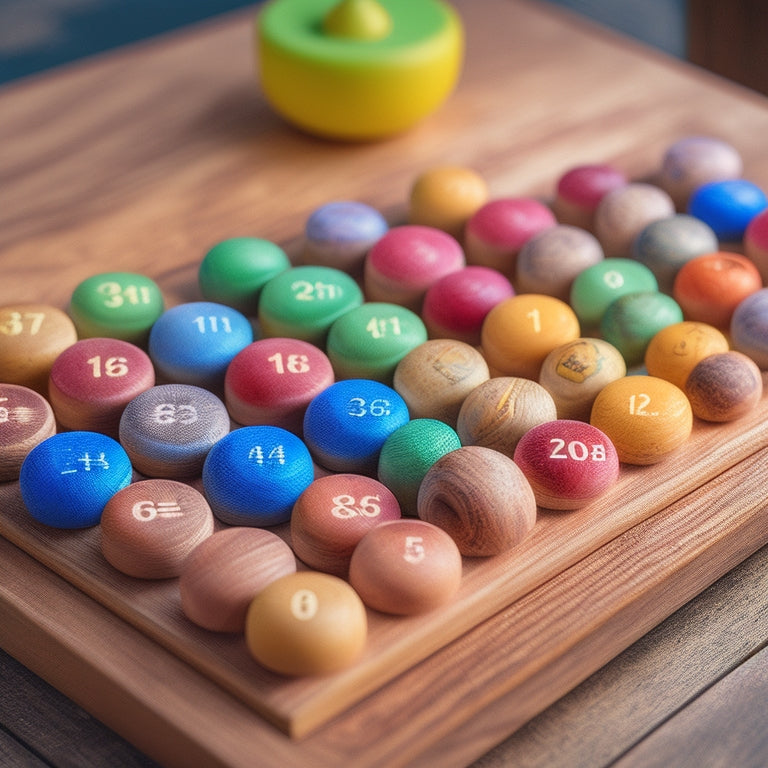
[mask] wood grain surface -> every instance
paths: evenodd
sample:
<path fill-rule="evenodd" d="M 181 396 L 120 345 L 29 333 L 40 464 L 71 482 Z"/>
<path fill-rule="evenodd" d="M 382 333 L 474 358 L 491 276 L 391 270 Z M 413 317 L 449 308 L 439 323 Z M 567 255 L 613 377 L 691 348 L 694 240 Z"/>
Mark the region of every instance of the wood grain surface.
<path fill-rule="evenodd" d="M 762 150 L 768 115 L 764 100 L 629 42 L 600 32 L 536 3 L 508 0 L 457 1 L 467 27 L 468 59 L 459 88 L 444 109 L 404 136 L 376 144 L 342 145 L 310 138 L 286 126 L 271 113 L 259 93 L 252 63 L 250 18 L 243 15 L 0 91 L 0 173 L 6 181 L 0 213 L 1 303 L 42 300 L 63 308 L 77 282 L 99 270 L 122 269 L 146 273 L 158 280 L 170 304 L 197 299 L 196 270 L 203 253 L 221 238 L 245 234 L 271 238 L 295 253 L 308 212 L 331 199 L 354 198 L 375 204 L 394 222 L 402 220 L 407 191 L 417 172 L 438 162 L 470 165 L 487 177 L 493 193 L 551 196 L 557 175 L 577 162 L 612 161 L 636 179 L 653 176 L 665 147 L 685 133 L 712 133 L 732 141 L 744 155 L 748 178 L 768 183 L 768 159 Z M 181 621 L 169 584 L 131 585 L 107 572 L 95 553 L 95 534 L 40 531 L 25 518 L 15 486 L 2 487 L 2 533 L 73 584 L 71 589 L 6 541 L 0 596 L 2 645 L 86 703 L 152 754 L 173 766 L 193 754 L 197 764 L 249 764 L 248 735 L 233 740 L 233 723 L 273 749 L 263 764 L 337 764 L 341 756 L 361 765 L 409 763 L 435 754 L 434 744 L 445 743 L 446 766 L 473 758 L 529 719 L 762 544 L 766 529 L 763 493 L 756 480 L 765 464 L 765 402 L 751 418 L 726 428 L 699 424 L 689 448 L 656 468 L 626 468 L 614 493 L 590 510 L 568 515 L 542 514 L 530 539 L 513 558 L 468 562 L 458 601 L 432 617 L 374 620 L 370 650 L 359 667 L 330 681 L 284 681 L 251 666 L 243 691 L 243 649 L 238 640 L 202 637 Z M 251 706 L 303 740 L 294 743 L 253 715 Z M 51 624 L 45 593 L 66 593 Z M 215 717 L 217 729 L 204 728 L 196 716 Z M 515 650 L 526 659 L 522 673 L 515 671 Z M 634 557 L 647 564 L 638 571 L 628 565 Z M 542 611 L 550 632 L 542 642 Z"/>

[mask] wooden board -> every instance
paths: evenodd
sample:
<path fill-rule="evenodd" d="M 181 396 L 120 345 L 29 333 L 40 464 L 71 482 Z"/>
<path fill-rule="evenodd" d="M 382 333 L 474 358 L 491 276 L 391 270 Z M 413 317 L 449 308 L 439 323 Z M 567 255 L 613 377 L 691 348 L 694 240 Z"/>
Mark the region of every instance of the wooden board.
<path fill-rule="evenodd" d="M 751 179 L 768 181 L 768 159 L 761 152 L 768 116 L 764 101 L 737 89 L 726 88 L 675 63 L 570 23 L 570 16 L 551 15 L 532 3 L 487 0 L 457 3 L 467 25 L 469 58 L 460 87 L 445 109 L 411 133 L 379 144 L 346 146 L 312 139 L 285 127 L 266 107 L 253 83 L 248 18 L 238 15 L 218 25 L 1 93 L 3 165 L 14 191 L 0 209 L 0 244 L 3 262 L 0 302 L 45 300 L 63 307 L 74 285 L 92 272 L 118 267 L 146 273 L 157 279 L 171 303 L 198 298 L 195 276 L 200 257 L 214 241 L 237 234 L 263 235 L 295 249 L 302 222 L 312 208 L 331 199 L 355 197 L 377 205 L 394 221 L 400 220 L 409 185 L 418 169 L 444 161 L 474 166 L 488 178 L 494 194 L 550 194 L 556 175 L 574 163 L 608 160 L 639 178 L 653 173 L 664 147 L 685 132 L 715 133 L 733 141 L 743 153 Z M 370 648 L 360 665 L 330 679 L 288 681 L 266 673 L 246 657 L 241 640 L 197 631 L 179 615 L 174 582 L 138 585 L 108 569 L 98 554 L 97 532 L 62 533 L 39 529 L 26 517 L 14 485 L 0 488 L 0 533 L 82 590 L 295 737 L 305 736 L 410 670 L 420 670 L 427 658 L 527 595 L 540 595 L 539 589 L 590 556 L 616 557 L 615 568 L 632 548 L 632 531 L 690 492 L 705 486 L 720 494 L 719 476 L 730 467 L 737 469 L 767 443 L 766 402 L 752 416 L 730 427 L 699 425 L 686 450 L 653 468 L 625 468 L 617 488 L 592 508 L 569 514 L 542 513 L 532 537 L 514 553 L 486 561 L 467 561 L 462 591 L 454 603 L 433 615 L 402 620 L 372 615 Z M 743 527 L 715 538 L 730 556 L 746 556 L 760 541 L 745 542 Z M 675 601 L 658 589 L 653 617 L 670 612 Z M 701 542 L 710 542 L 706 521 L 698 521 Z M 466 716 L 482 707 L 478 702 L 462 708 Z M 489 685 L 487 697 L 500 694 Z"/>

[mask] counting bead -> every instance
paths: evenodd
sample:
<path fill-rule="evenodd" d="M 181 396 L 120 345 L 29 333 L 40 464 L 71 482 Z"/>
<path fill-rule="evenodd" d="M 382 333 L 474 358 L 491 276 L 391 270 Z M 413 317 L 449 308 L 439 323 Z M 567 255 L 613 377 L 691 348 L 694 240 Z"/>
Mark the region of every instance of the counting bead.
<path fill-rule="evenodd" d="M 680 307 L 672 297 L 657 291 L 629 293 L 619 297 L 608 306 L 601 321 L 600 329 L 602 337 L 618 349 L 624 358 L 628 368 L 642 364 L 647 346 L 655 334 L 665 327 L 683 321 L 683 313 Z"/>
<path fill-rule="evenodd" d="M 311 456 L 304 442 L 291 432 L 275 426 L 259 425 L 242 427 L 231 432 L 216 443 L 207 455 L 203 468 L 202 477 L 204 490 L 213 511 L 218 519 L 227 524 L 262 527 L 276 525 L 290 520 L 292 507 L 301 493 L 314 479 L 314 469 Z"/>
<path fill-rule="evenodd" d="M 633 241 L 648 224 L 656 220 L 671 217 L 675 212 L 675 206 L 669 195 L 659 187 L 643 182 L 632 182 L 604 194 L 595 211 L 594 230 L 603 247 L 605 255 L 609 257 L 626 257 L 630 255 Z"/>
<path fill-rule="evenodd" d="M 686 381 L 684 390 L 690 402 L 694 415 L 704 420 L 712 422 L 728 422 L 739 418 L 753 409 L 761 399 L 763 390 L 762 376 L 759 368 L 749 357 L 737 351 L 730 350 L 725 352 L 710 355 L 699 362 L 692 370 Z"/>
<path fill-rule="evenodd" d="M 481 347 L 493 374 L 537 379 L 544 359 L 553 349 L 580 336 L 580 328 L 577 316 L 568 304 L 554 297 L 538 294 L 521 294 L 509 298 L 500 303 L 489 312 L 483 324 L 481 335 Z"/>
<path fill-rule="evenodd" d="M 286 542 L 273 532 L 258 528 L 234 527 L 217 531 L 197 545 L 183 562 L 178 583 L 182 610 L 188 619 L 206 629 L 219 632 L 243 632 L 248 608 L 254 597 L 271 582 L 296 571 L 296 561 L 293 552 Z"/>
<path fill-rule="evenodd" d="M 131 482 L 133 469 L 127 454 L 118 442 L 103 434 L 83 431 L 72 431 L 53 435 L 32 448 L 22 464 L 19 477 L 20 491 L 26 508 L 35 520 L 49 526 L 65 529 L 76 529 L 95 526 L 99 523 L 105 505 L 114 494 Z"/>
<path fill-rule="evenodd" d="M 77 334 L 74 324 L 65 313 L 54 307 L 41 304 L 20 304 L 0 308 L 0 382 L 28 387 L 46 396 L 50 371 L 55 360 L 61 352 L 77 341 Z"/>
<path fill-rule="evenodd" d="M 631 259 L 619 258 L 608 258 L 603 261 L 587 268 L 575 278 L 571 288 L 570 303 L 584 330 L 597 330 L 607 308 L 614 300 L 627 293 L 658 290 L 658 283 L 652 271 L 645 265 Z"/>
<path fill-rule="evenodd" d="M 722 251 L 699 256 L 689 261 L 680 269 L 674 282 L 673 295 L 685 314 L 686 319 L 704 322 L 714 326 L 721 330 L 728 330 L 734 309 L 742 300 L 762 287 L 762 281 L 758 270 L 749 259 L 739 254 Z"/>
<path fill-rule="evenodd" d="M 31 449 L 56 432 L 56 425 L 52 408 L 46 399 L 36 391 L 20 385 L 0 383 L 0 483 L 18 479 L 21 466 L 27 454 Z"/>
<path fill-rule="evenodd" d="M 461 442 L 455 430 L 447 424 L 439 420 L 424 418 L 414 418 L 394 431 L 385 441 L 380 452 L 377 472 L 379 480 L 386 485 L 396 497 L 403 515 L 417 516 L 417 495 L 423 477 L 434 462 L 444 454 L 461 447 Z"/>
<path fill-rule="evenodd" d="M 511 458 L 521 436 L 535 425 L 557 419 L 557 410 L 552 395 L 537 382 L 519 377 L 494 377 L 480 385 L 467 396 L 460 410 L 456 430 L 463 445 L 480 445 L 497 450 Z"/>
<path fill-rule="evenodd" d="M 210 508 L 203 495 L 190 486 L 173 480 L 150 479 L 133 483 L 114 494 L 105 506 L 100 521 L 101 551 L 107 561 L 118 570 L 129 576 L 146 579 L 164 579 L 178 576 L 187 557 L 195 547 L 213 533 L 214 521 Z"/>
<path fill-rule="evenodd" d="M 706 136 L 687 136 L 673 143 L 664 154 L 658 180 L 661 187 L 665 189 L 673 199 L 678 209 L 684 210 L 692 193 L 695 189 L 708 182 L 740 177 L 742 170 L 742 158 L 733 146 L 722 140 Z"/>
<path fill-rule="evenodd" d="M 768 199 L 762 189 L 753 183 L 743 179 L 729 179 L 707 183 L 701 186 L 694 191 L 689 200 L 687 209 L 690 214 L 706 222 L 713 230 L 720 241 L 741 241 L 749 222 L 768 207 Z"/>
<path fill-rule="evenodd" d="M 314 396 L 334 382 L 334 374 L 330 361 L 324 352 L 310 343 L 295 339 L 267 338 L 252 343 L 239 352 L 229 364 L 225 379 L 225 402 L 232 419 L 242 425 L 269 424 L 282 427 L 297 434 L 301 433 L 304 413 L 308 404 Z"/>
<path fill-rule="evenodd" d="M 157 283 L 144 275 L 127 272 L 108 272 L 91 276 L 77 285 L 70 299 L 69 311 L 80 338 L 97 337 L 108 337 L 122 339 L 141 346 L 146 343 L 151 327 L 164 310 L 164 299 Z"/>
<path fill-rule="evenodd" d="M 313 569 L 347 578 L 350 560 L 357 544 L 368 531 L 384 522 L 399 519 L 401 512 L 396 496 L 384 484 L 373 478 L 351 473 L 339 473 L 316 478 L 301 494 L 294 505 L 290 520 L 291 542 L 296 556 Z"/>
<path fill-rule="evenodd" d="M 488 201 L 488 187 L 483 177 L 472 169 L 454 166 L 443 166 L 429 169 L 416 178 L 410 190 L 408 218 L 410 223 L 434 227 L 445 231 L 460 241 L 463 237 L 466 223 L 479 207 Z"/>
<path fill-rule="evenodd" d="M 530 238 L 521 249 L 517 257 L 516 266 L 515 286 L 518 293 L 538 293 L 553 296 L 567 302 L 569 298 L 571 286 L 577 275 L 590 266 L 603 260 L 604 254 L 599 242 L 592 234 L 582 228 L 558 224 Z"/>
<path fill-rule="evenodd" d="M 411 418 L 426 418 L 437 419 L 455 427 L 460 408 L 467 395 L 490 377 L 488 366 L 481 353 L 475 348 L 465 343 L 448 339 L 435 339 L 424 342 L 412 350 L 398 363 L 394 373 L 393 386 L 406 402 Z"/>
<path fill-rule="evenodd" d="M 198 268 L 198 283 L 204 300 L 229 306 L 250 317 L 257 315 L 260 293 L 265 283 L 273 277 L 290 268 L 291 264 L 284 250 L 271 241 L 253 237 L 235 237 L 218 242 L 205 254 Z"/>
<path fill-rule="evenodd" d="M 417 225 L 402 225 L 391 229 L 372 246 L 365 260 L 364 273 L 364 289 L 367 300 L 374 302 L 390 302 L 401 305 L 415 312 L 420 312 L 425 292 L 438 279 L 465 266 L 464 252 L 455 238 L 439 229 Z"/>
<path fill-rule="evenodd" d="M 328 330 L 334 321 L 363 302 L 363 293 L 353 278 L 340 270 L 329 267 L 307 265 L 294 267 L 273 278 L 262 289 L 258 316 L 262 335 L 266 337 L 284 337 L 301 339 L 321 347 L 325 345 Z"/>
<path fill-rule="evenodd" d="M 558 179 L 555 198 L 553 202 L 553 210 L 560 223 L 576 226 L 591 231 L 594 226 L 594 215 L 598 204 L 606 193 L 616 188 L 625 186 L 628 182 L 626 175 L 621 171 L 608 164 L 586 164 L 571 168 Z"/>
<path fill-rule="evenodd" d="M 208 452 L 215 443 L 230 431 L 229 415 L 223 402 L 211 392 L 191 385 L 179 384 L 166 384 L 153 387 L 136 396 L 124 409 L 119 426 L 119 439 L 137 470 L 148 477 L 175 478 L 199 476 Z"/>
<path fill-rule="evenodd" d="M 188 384 L 222 392 L 227 367 L 236 354 L 253 341 L 253 329 L 247 318 L 239 312 L 227 306 L 211 302 L 191 302 L 174 307 L 166 311 L 153 325 L 149 339 L 149 353 L 159 378 L 171 383 Z"/>
<path fill-rule="evenodd" d="M 614 485 L 619 476 L 619 460 L 616 450 L 607 435 L 592 425 L 576 420 L 557 420 L 533 427 L 519 441 L 514 454 L 514 460 L 530 483 L 538 505 L 547 509 L 566 510 L 578 509 L 597 499 Z"/>
<path fill-rule="evenodd" d="M 385 302 L 365 302 L 336 320 L 330 328 L 327 339 L 327 353 L 337 378 L 360 378 L 373 379 L 390 385 L 397 364 L 413 349 L 427 340 L 427 332 L 423 322 L 417 313 L 399 305 Z"/>
<path fill-rule="evenodd" d="M 658 462 L 682 446 L 689 438 L 692 428 L 693 415 L 689 401 L 681 389 L 665 380 L 645 375 L 626 376 L 610 383 L 597 395 L 593 406 L 590 423 L 608 435 L 617 451 L 620 461 L 635 465 L 650 465 Z"/>
<path fill-rule="evenodd" d="M 310 403 L 305 414 L 304 425 L 304 438 L 315 460 L 325 468 L 332 471 L 376 475 L 380 449 L 389 435 L 410 419 L 406 403 L 394 389 L 378 381 L 358 379 L 349 379 L 337 382 L 316 396 Z"/>
<path fill-rule="evenodd" d="M 535 524 L 537 511 L 536 502 L 531 486 L 520 469 L 511 458 L 497 451 L 479 446 L 464 446 L 445 455 L 436 461 L 426 474 L 420 488 L 418 498 L 418 517 L 445 530 L 456 543 L 462 555 L 471 557 L 496 555 L 511 549 L 523 541 Z"/>
<path fill-rule="evenodd" d="M 768 209 L 758 214 L 751 220 L 744 233 L 743 243 L 745 255 L 752 260 L 760 273 L 764 284 L 768 283 Z"/>
<path fill-rule="evenodd" d="M 476 346 L 480 344 L 482 323 L 490 310 L 497 304 L 515 294 L 509 279 L 496 270 L 480 266 L 467 266 L 443 277 L 430 286 L 425 295 L 421 315 L 430 338 L 451 338 Z"/>
<path fill-rule="evenodd" d="M 60 426 L 66 429 L 102 432 L 114 438 L 118 436 L 120 418 L 125 407 L 133 398 L 155 384 L 155 374 L 150 358 L 143 350 L 130 342 L 109 338 L 89 338 L 80 340 L 62 352 L 52 366 L 49 383 L 49 399 Z"/>
<path fill-rule="evenodd" d="M 581 338 L 554 349 L 546 358 L 540 371 L 539 382 L 551 396 L 556 407 L 558 419 L 573 419 L 583 421 L 589 421 L 592 405 L 599 391 L 609 382 L 620 378 L 626 374 L 626 364 L 619 350 L 607 341 L 595 338 Z"/>
<path fill-rule="evenodd" d="M 677 214 L 672 217 L 655 221 L 646 226 L 632 242 L 632 257 L 647 266 L 653 273 L 662 292 L 671 294 L 675 277 L 680 268 L 689 260 L 700 255 L 717 251 L 719 246 L 717 238 L 711 227 L 701 220 L 686 214 Z"/>
<path fill-rule="evenodd" d="M 646 349 L 644 360 L 648 374 L 668 381 L 683 389 L 689 374 L 698 362 L 709 355 L 727 351 L 729 347 L 728 340 L 719 330 L 708 324 L 695 321 L 685 321 L 674 323 L 660 330 L 653 336 Z"/>
<path fill-rule="evenodd" d="M 523 197 L 514 197 L 491 200 L 480 207 L 467 222 L 465 232 L 465 249 L 467 263 L 494 268 L 511 278 L 514 276 L 517 255 L 525 243 L 536 234 L 556 224 L 555 216 L 547 206 L 535 199 Z"/>
<path fill-rule="evenodd" d="M 761 370 L 768 370 L 768 288 L 762 288 L 744 299 L 736 308 L 731 319 L 730 334 L 733 348 L 746 354 L 756 363 Z"/>
<path fill-rule="evenodd" d="M 389 225 L 381 213 L 369 205 L 354 201 L 336 201 L 324 205 L 314 210 L 308 218 L 305 227 L 305 240 L 302 255 L 302 263 L 335 268 L 356 275 L 361 275 L 365 258 L 369 250 L 389 229 Z"/>
<path fill-rule="evenodd" d="M 421 520 L 400 520 L 380 525 L 366 533 L 352 555 L 349 572 L 349 581 L 367 606 L 375 610 L 394 615 L 414 615 L 431 611 L 450 601 L 459 589 L 462 575 L 462 558 L 457 545 L 447 533 L 436 526 Z"/>
<path fill-rule="evenodd" d="M 247 612 L 245 634 L 247 647 L 257 662 L 271 670 L 289 676 L 304 676 L 329 674 L 351 666 L 361 655 L 367 642 L 367 616 L 364 604 L 351 586 L 338 577 L 324 573 L 300 571 L 276 580 L 265 587 L 253 600 Z"/>

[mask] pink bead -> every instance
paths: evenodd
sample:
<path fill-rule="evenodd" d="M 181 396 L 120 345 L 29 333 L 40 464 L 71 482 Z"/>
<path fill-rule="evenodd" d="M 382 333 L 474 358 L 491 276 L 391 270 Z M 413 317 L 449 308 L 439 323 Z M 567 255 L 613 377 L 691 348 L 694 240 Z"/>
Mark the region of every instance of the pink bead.
<path fill-rule="evenodd" d="M 475 346 L 479 345 L 482 324 L 489 311 L 498 303 L 514 294 L 514 290 L 509 280 L 497 270 L 480 266 L 467 266 L 440 279 L 429 288 L 424 298 L 422 317 L 430 337 L 434 339 L 441 338 L 455 339 Z"/>
<path fill-rule="evenodd" d="M 420 311 L 425 292 L 438 279 L 465 266 L 464 252 L 457 240 L 447 233 L 432 227 L 417 225 L 404 225 L 391 229 L 373 245 L 366 258 L 364 273 L 364 290 L 368 301 L 396 303 L 416 312 Z"/>
<path fill-rule="evenodd" d="M 556 197 L 553 207 L 558 220 L 562 223 L 591 229 L 595 210 L 605 193 L 629 183 L 624 173 L 607 164 L 587 164 L 574 167 L 562 175 L 558 181 L 556 189 Z"/>
<path fill-rule="evenodd" d="M 761 275 L 763 284 L 768 284 L 768 209 L 754 217 L 748 225 L 744 235 L 744 248 L 745 254 L 754 263 Z"/>

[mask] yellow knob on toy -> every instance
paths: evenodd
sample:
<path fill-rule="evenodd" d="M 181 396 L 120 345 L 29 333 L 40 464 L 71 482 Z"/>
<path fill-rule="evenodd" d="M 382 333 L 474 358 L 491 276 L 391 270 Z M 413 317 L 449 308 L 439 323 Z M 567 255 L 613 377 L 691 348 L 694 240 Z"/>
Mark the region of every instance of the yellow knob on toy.
<path fill-rule="evenodd" d="M 464 52 L 464 35 L 461 20 L 453 8 L 440 0 L 269 0 L 257 17 L 257 50 L 263 92 L 273 109 L 289 122 L 310 133 L 341 140 L 371 140 L 403 132 L 438 108 L 452 92 L 460 73 Z"/>

